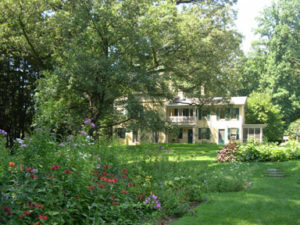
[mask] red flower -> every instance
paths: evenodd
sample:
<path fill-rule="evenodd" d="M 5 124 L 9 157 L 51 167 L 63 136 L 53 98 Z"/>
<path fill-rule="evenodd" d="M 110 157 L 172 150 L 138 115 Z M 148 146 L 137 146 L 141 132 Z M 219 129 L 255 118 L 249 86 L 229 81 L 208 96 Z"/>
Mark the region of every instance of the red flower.
<path fill-rule="evenodd" d="M 126 185 L 129 187 L 134 185 L 130 183 L 129 183 Z"/>
<path fill-rule="evenodd" d="M 106 176 L 107 174 L 107 172 L 102 172 L 103 176 Z"/>
<path fill-rule="evenodd" d="M 119 205 L 119 203 L 117 202 L 112 202 L 112 205 Z"/>
<path fill-rule="evenodd" d="M 47 220 L 48 218 L 48 216 L 42 215 L 40 215 L 39 218 L 41 220 Z"/>
<path fill-rule="evenodd" d="M 100 184 L 97 186 L 100 188 L 104 188 L 104 185 Z"/>
<path fill-rule="evenodd" d="M 28 172 L 32 172 L 34 170 L 31 168 L 26 168 L 24 169 Z"/>
<path fill-rule="evenodd" d="M 127 172 L 127 170 L 123 168 L 122 171 L 125 175 Z"/>
<path fill-rule="evenodd" d="M 24 217 L 25 216 L 20 215 L 18 218 L 22 220 Z"/>
<path fill-rule="evenodd" d="M 15 163 L 13 162 L 9 162 L 9 166 L 12 167 L 16 166 L 15 165 Z"/>
<path fill-rule="evenodd" d="M 95 186 L 89 186 L 88 189 L 93 190 L 95 189 Z"/>
<path fill-rule="evenodd" d="M 141 194 L 139 195 L 138 196 L 139 201 L 140 200 L 143 199 L 143 195 Z"/>
<path fill-rule="evenodd" d="M 38 222 L 33 225 L 40 225 L 40 223 Z"/>
<path fill-rule="evenodd" d="M 115 200 L 117 199 L 113 196 L 110 197 L 114 200 Z"/>
<path fill-rule="evenodd" d="M 128 194 L 128 191 L 122 190 L 122 193 L 127 194 Z"/>
<path fill-rule="evenodd" d="M 36 207 L 39 208 L 44 209 L 44 206 L 43 206 L 39 204 L 35 204 Z"/>
<path fill-rule="evenodd" d="M 52 170 L 56 170 L 62 167 L 60 166 L 55 164 L 55 165 L 49 168 Z"/>
<path fill-rule="evenodd" d="M 128 176 L 125 174 L 121 176 L 123 177 L 121 178 L 126 178 Z"/>
<path fill-rule="evenodd" d="M 72 174 L 72 171 L 64 170 L 63 172 L 66 174 Z"/>
<path fill-rule="evenodd" d="M 109 167 L 109 165 L 104 165 L 103 167 L 104 169 L 108 169 Z"/>
<path fill-rule="evenodd" d="M 65 212 L 68 211 L 64 208 L 61 209 Z"/>
<path fill-rule="evenodd" d="M 36 175 L 30 174 L 30 177 L 33 178 L 38 178 L 38 176 Z"/>
<path fill-rule="evenodd" d="M 24 211 L 24 214 L 29 215 L 32 213 L 28 211 Z"/>

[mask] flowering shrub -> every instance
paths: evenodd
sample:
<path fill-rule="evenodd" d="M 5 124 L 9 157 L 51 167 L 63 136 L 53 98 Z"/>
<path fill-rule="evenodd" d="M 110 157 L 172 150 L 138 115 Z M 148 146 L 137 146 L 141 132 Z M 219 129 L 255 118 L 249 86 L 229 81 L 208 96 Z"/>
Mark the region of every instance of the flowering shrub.
<path fill-rule="evenodd" d="M 135 224 L 146 224 L 164 216 L 181 215 L 187 212 L 191 202 L 202 200 L 202 192 L 213 188 L 213 184 L 218 183 L 217 191 L 228 190 L 237 190 L 236 186 L 227 187 L 236 180 L 222 180 L 219 176 L 215 178 L 209 175 L 205 176 L 197 167 L 189 166 L 170 160 L 172 152 L 167 149 L 162 150 L 160 145 L 148 145 L 131 147 L 127 152 L 135 154 L 136 158 L 127 157 L 119 146 L 108 145 L 95 141 L 88 136 L 88 129 L 93 127 L 91 120 L 86 119 L 82 128 L 86 133 L 78 132 L 57 143 L 56 137 L 44 128 L 35 131 L 33 135 L 22 142 L 25 147 L 18 143 L 15 155 L 9 155 L 7 149 L 1 147 L 0 168 L 0 224 Z"/>
<path fill-rule="evenodd" d="M 236 160 L 235 157 L 234 152 L 235 154 L 235 152 L 238 148 L 237 144 L 234 142 L 227 144 L 223 149 L 218 152 L 217 156 L 217 160 L 220 162 L 231 162 Z"/>

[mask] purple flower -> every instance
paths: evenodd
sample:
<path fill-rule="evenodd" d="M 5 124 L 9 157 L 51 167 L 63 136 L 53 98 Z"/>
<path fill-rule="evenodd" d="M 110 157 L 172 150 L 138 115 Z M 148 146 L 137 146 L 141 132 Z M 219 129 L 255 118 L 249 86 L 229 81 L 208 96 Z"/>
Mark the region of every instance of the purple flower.
<path fill-rule="evenodd" d="M 33 169 L 32 172 L 34 173 L 38 173 L 38 169 Z"/>
<path fill-rule="evenodd" d="M 85 137 L 87 134 L 87 132 L 83 131 L 81 131 L 81 135 L 82 133 Z"/>
<path fill-rule="evenodd" d="M 73 135 L 69 135 L 68 137 L 67 135 L 67 139 L 72 139 Z"/>
<path fill-rule="evenodd" d="M 86 118 L 84 121 L 85 125 L 86 124 L 91 122 L 91 119 L 90 118 Z"/>
<path fill-rule="evenodd" d="M 92 122 L 90 125 L 94 128 L 95 126 L 96 125 Z"/>
<path fill-rule="evenodd" d="M 64 147 L 66 145 L 63 143 L 61 143 L 60 146 Z"/>
<path fill-rule="evenodd" d="M 101 159 L 102 158 L 98 157 L 98 161 L 101 161 Z"/>
<path fill-rule="evenodd" d="M 156 200 L 157 198 L 157 196 L 153 195 L 152 194 L 152 198 Z"/>
<path fill-rule="evenodd" d="M 161 206 L 159 202 L 156 204 L 157 209 L 158 208 L 162 207 Z"/>
<path fill-rule="evenodd" d="M 0 129 L 0 134 L 7 135 L 7 132 L 4 130 Z"/>
<path fill-rule="evenodd" d="M 147 205 L 150 200 L 150 198 L 146 198 L 145 201 L 145 202 Z"/>
<path fill-rule="evenodd" d="M 100 169 L 101 167 L 101 165 L 99 164 L 97 164 L 97 169 Z"/>
<path fill-rule="evenodd" d="M 27 144 L 21 144 L 22 149 L 23 148 L 27 147 Z"/>

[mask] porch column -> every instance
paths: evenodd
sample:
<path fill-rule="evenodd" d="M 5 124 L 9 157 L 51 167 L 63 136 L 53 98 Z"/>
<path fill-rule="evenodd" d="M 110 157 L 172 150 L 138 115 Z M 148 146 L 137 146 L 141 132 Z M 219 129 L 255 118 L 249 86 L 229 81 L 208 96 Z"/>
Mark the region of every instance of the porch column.
<path fill-rule="evenodd" d="M 264 141 L 263 140 L 263 130 L 261 126 L 260 128 L 260 142 Z"/>
<path fill-rule="evenodd" d="M 193 144 L 195 144 L 196 136 L 196 129 L 197 128 L 193 127 Z"/>

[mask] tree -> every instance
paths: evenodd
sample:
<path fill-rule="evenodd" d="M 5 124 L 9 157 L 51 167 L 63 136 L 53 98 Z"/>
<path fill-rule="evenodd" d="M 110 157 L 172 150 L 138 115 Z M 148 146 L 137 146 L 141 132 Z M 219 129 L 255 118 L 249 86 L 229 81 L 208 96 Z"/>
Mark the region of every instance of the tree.
<path fill-rule="evenodd" d="M 20 2 L 16 0 L 5 0 L 0 3 L 0 9 L 7 12 L 1 16 L 1 25 L 6 31 L 1 37 L 10 54 L 14 54 L 12 46 L 18 46 L 20 56 L 26 55 L 32 59 L 31 62 L 42 76 L 37 82 L 38 86 L 35 95 L 36 108 L 35 126 L 46 125 L 62 133 L 77 129 L 84 118 L 89 116 L 96 124 L 96 129 L 103 128 L 107 134 L 111 135 L 112 126 L 124 123 L 137 123 L 141 126 L 152 124 L 145 121 L 158 121 L 159 116 L 148 103 L 160 104 L 162 100 L 173 98 L 173 90 L 182 89 L 192 96 L 198 96 L 200 88 L 204 84 L 208 96 L 223 94 L 230 83 L 231 60 L 239 53 L 240 36 L 231 26 L 234 13 L 230 8 L 234 1 L 196 1 L 189 7 L 178 10 L 177 5 L 185 2 L 144 0 L 118 1 L 103 0 L 67 1 L 32 1 Z M 169 89 L 171 79 L 173 88 Z M 123 109 L 127 111 L 124 116 Z M 220 86 L 216 90 L 215 85 Z M 152 128 L 158 130 L 157 126 Z"/>
<path fill-rule="evenodd" d="M 266 72 L 261 74 L 260 89 L 265 90 L 272 96 L 272 102 L 280 108 L 284 116 L 283 118 L 287 124 L 300 117 L 300 92 L 299 85 L 300 81 L 299 64 L 298 64 L 300 57 L 300 28 L 299 24 L 300 2 L 296 0 L 279 0 L 263 11 L 262 16 L 258 19 L 259 23 L 259 27 L 256 32 L 261 36 L 260 51 L 264 51 L 266 56 Z"/>
<path fill-rule="evenodd" d="M 264 130 L 264 135 L 269 141 L 273 141 L 282 140 L 283 134 L 283 125 L 282 119 L 283 115 L 281 114 L 280 109 L 271 102 L 272 98 L 270 95 L 263 93 L 253 92 L 247 100 L 246 119 L 246 123 L 262 123 L 268 125 Z"/>
<path fill-rule="evenodd" d="M 226 68 L 229 64 L 229 60 L 238 52 L 240 37 L 235 31 L 226 28 L 231 22 L 231 15 L 226 6 L 217 8 L 203 3 L 179 12 L 175 5 L 165 1 L 133 1 L 112 2 L 108 1 L 80 1 L 75 4 L 64 7 L 53 15 L 53 20 L 57 20 L 57 27 L 66 26 L 78 34 L 68 41 L 67 46 L 59 55 L 63 64 L 58 64 L 53 71 L 46 74 L 44 79 L 40 81 L 40 87 L 37 96 L 39 112 L 37 118 L 47 123 L 53 124 L 50 120 L 58 122 L 59 118 L 55 119 L 58 111 L 62 110 L 67 121 L 76 115 L 92 117 L 98 128 L 110 128 L 114 125 L 124 122 L 138 122 L 145 128 L 146 120 L 151 121 L 148 115 L 158 115 L 147 111 L 154 111 L 145 102 L 159 103 L 163 99 L 172 99 L 172 93 L 169 80 L 172 79 L 173 88 L 185 89 L 180 85 L 184 82 L 190 86 L 186 91 L 193 85 L 193 90 L 199 90 L 203 81 L 206 81 L 207 90 L 220 92 L 228 83 L 228 76 Z M 119 108 L 127 110 L 127 116 L 123 115 Z M 219 82 L 220 89 L 211 88 Z M 57 111 L 53 105 L 61 104 Z M 46 111 L 52 107 L 52 114 Z M 190 91 L 191 96 L 196 94 L 191 91 Z M 53 91 L 48 91 L 51 86 Z M 49 117 L 45 118 L 48 113 Z"/>
<path fill-rule="evenodd" d="M 289 125 L 287 132 L 289 136 L 290 135 L 292 138 L 296 138 L 298 140 L 300 136 L 300 119 L 298 119 L 294 121 Z"/>

